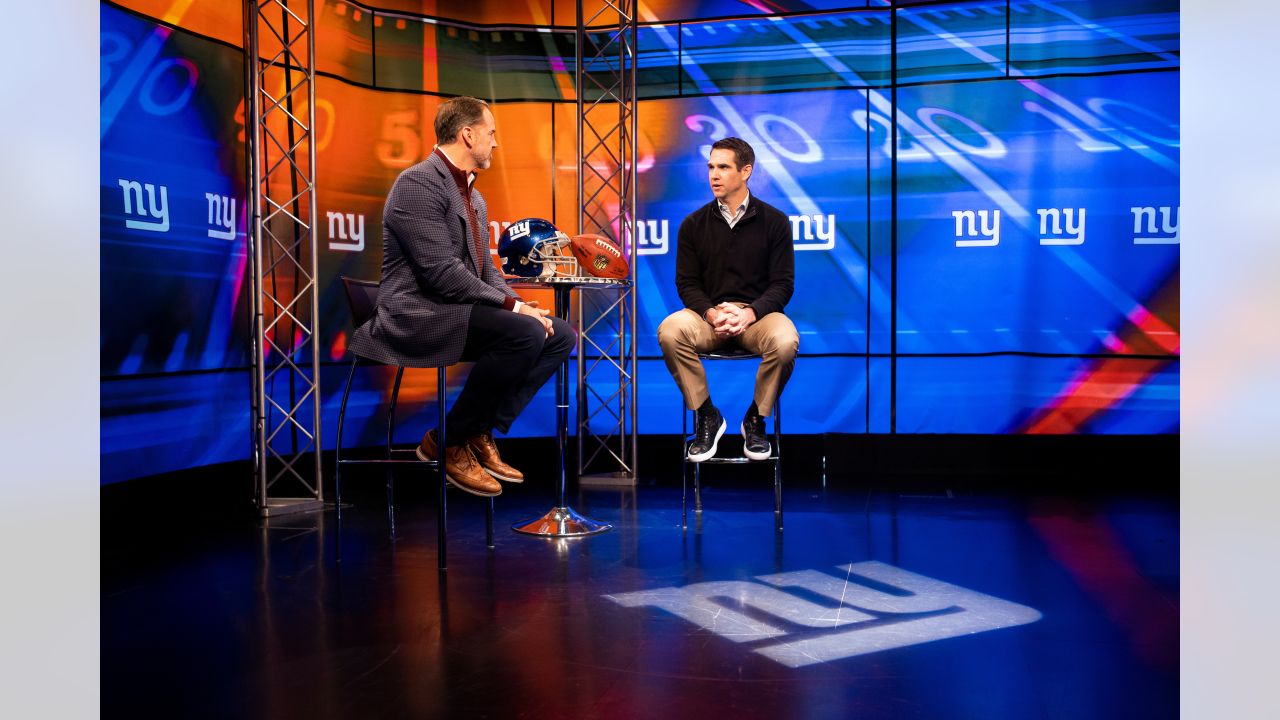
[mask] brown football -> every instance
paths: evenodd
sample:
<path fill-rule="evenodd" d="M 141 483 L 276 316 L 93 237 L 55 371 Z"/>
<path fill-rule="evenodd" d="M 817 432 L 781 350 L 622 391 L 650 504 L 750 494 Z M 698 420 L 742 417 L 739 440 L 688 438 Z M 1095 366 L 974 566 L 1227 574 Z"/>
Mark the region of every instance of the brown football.
<path fill-rule="evenodd" d="M 623 278 L 629 276 L 629 265 L 618 245 L 607 237 L 595 234 L 581 234 L 571 238 L 570 249 L 580 265 L 582 272 L 601 278 Z"/>

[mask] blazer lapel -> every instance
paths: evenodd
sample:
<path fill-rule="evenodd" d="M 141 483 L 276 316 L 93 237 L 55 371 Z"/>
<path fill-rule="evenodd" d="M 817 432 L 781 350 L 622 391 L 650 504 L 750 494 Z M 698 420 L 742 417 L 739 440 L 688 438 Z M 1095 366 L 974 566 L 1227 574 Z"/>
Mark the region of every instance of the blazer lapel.
<path fill-rule="evenodd" d="M 473 200 L 473 206 L 475 207 L 478 221 L 480 224 L 479 228 L 481 237 L 485 239 L 491 238 L 490 229 L 488 222 L 487 206 L 481 194 L 475 190 Z M 476 266 L 482 268 L 484 263 L 492 263 L 492 259 L 489 253 L 489 242 L 484 243 L 484 253 L 483 257 L 477 258 L 478 262 Z"/>
<path fill-rule="evenodd" d="M 463 220 L 465 232 L 465 243 L 474 268 L 478 270 L 481 266 L 476 255 L 476 244 L 474 241 L 474 236 L 475 228 L 472 227 L 471 221 L 458 193 L 455 184 L 455 191 L 454 195 L 456 204 Z"/>
<path fill-rule="evenodd" d="M 476 254 L 473 231 L 471 222 L 451 172 L 442 159 L 433 151 L 431 158 L 431 163 L 441 175 L 448 192 L 450 211 L 455 214 L 461 220 L 464 231 L 463 241 L 474 268 L 481 268 Z"/>

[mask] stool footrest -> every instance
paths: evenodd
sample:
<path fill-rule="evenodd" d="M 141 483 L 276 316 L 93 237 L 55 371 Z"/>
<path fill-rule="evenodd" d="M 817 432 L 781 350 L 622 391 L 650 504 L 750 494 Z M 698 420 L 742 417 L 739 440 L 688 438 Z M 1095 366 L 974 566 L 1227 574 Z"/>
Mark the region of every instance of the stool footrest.
<path fill-rule="evenodd" d="M 404 459 L 341 459 L 337 462 L 342 465 L 353 464 L 399 464 L 422 465 L 436 467 L 440 464 L 438 460 Z"/>

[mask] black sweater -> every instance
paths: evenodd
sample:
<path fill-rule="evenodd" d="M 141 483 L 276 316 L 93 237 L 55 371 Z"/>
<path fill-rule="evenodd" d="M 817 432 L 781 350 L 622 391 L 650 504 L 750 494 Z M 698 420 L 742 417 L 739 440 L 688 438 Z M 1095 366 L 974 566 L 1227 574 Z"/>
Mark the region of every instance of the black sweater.
<path fill-rule="evenodd" d="M 720 212 L 715 200 L 690 214 L 680 225 L 677 242 L 676 283 L 679 295 L 686 306 L 705 318 L 706 311 L 722 302 L 743 302 L 752 307 L 758 319 L 772 312 L 782 312 L 794 290 L 794 250 L 789 220 L 782 212 L 752 195 L 743 217 L 731 229 Z"/>

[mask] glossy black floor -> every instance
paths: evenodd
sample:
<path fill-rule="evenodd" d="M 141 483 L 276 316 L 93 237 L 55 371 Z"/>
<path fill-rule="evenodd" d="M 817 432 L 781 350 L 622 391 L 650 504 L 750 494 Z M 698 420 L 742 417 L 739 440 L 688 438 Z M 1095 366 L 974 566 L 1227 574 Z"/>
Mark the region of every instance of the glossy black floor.
<path fill-rule="evenodd" d="M 1063 490 L 1023 476 L 993 486 L 964 478 L 823 477 L 806 464 L 786 475 L 785 530 L 775 533 L 769 475 L 764 469 L 723 466 L 706 471 L 702 521 L 681 530 L 681 491 L 671 463 L 636 488 L 571 492 L 571 505 L 616 529 L 590 538 L 555 541 L 517 535 L 508 526 L 549 509 L 553 498 L 544 447 L 521 458 L 535 477 L 498 498 L 496 547 L 485 548 L 482 500 L 450 493 L 449 570 L 437 573 L 434 480 L 404 470 L 396 483 L 396 536 L 391 538 L 379 472 L 349 477 L 341 532 L 334 511 L 257 521 L 248 505 L 248 481 L 237 467 L 103 489 L 102 708 L 107 717 L 332 718 L 709 718 L 1169 718 L 1177 715 L 1178 537 L 1176 494 Z"/>

